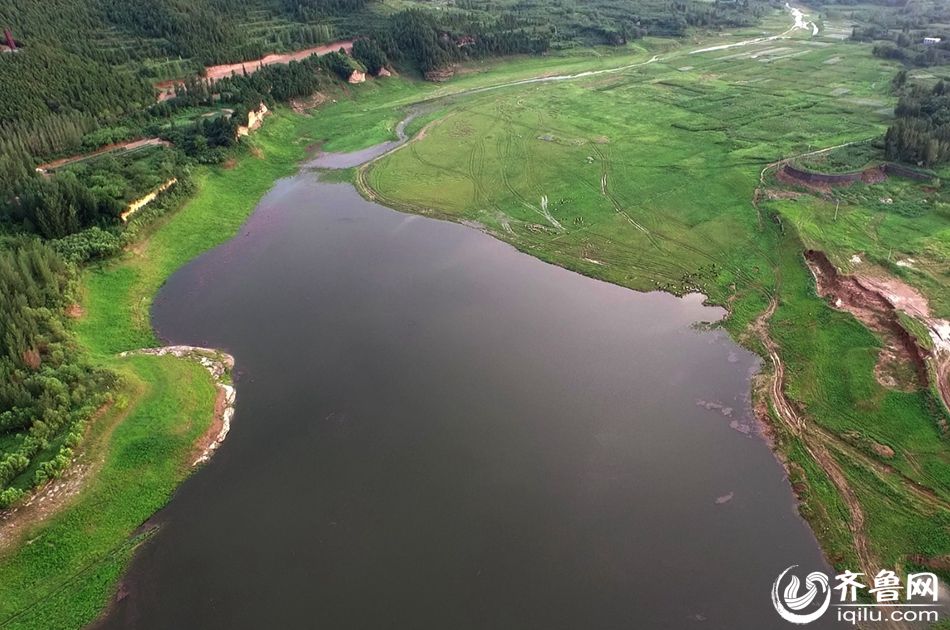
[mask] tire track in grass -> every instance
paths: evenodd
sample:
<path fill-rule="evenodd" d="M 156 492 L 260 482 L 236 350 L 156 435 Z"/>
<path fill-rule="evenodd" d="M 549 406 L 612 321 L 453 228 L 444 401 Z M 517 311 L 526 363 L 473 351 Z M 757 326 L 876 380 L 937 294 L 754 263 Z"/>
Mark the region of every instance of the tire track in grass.
<path fill-rule="evenodd" d="M 534 213 L 538 214 L 556 229 L 564 231 L 564 227 L 544 208 L 532 204 L 517 190 L 511 181 L 507 165 L 513 162 L 512 147 L 512 139 L 514 135 L 513 124 L 510 115 L 506 113 L 500 105 L 496 105 L 499 119 L 503 121 L 503 129 L 505 138 L 502 165 L 501 170 L 503 182 L 507 190 L 518 203 Z"/>
<path fill-rule="evenodd" d="M 646 235 L 654 246 L 666 256 L 674 255 L 660 243 L 665 242 L 689 251 L 727 270 L 743 281 L 748 288 L 761 293 L 767 298 L 771 295 L 770 290 L 753 276 L 739 267 L 734 267 L 722 257 L 714 255 L 681 239 L 674 238 L 664 233 L 654 230 L 650 230 L 632 218 L 616 195 L 610 190 L 608 177 L 609 171 L 608 160 L 598 146 L 592 145 L 593 149 L 601 159 L 603 165 L 600 185 L 602 194 L 610 200 L 616 210 L 629 222 Z M 683 275 L 690 275 L 694 271 L 680 264 Z M 767 261 L 771 258 L 760 248 L 755 248 Z"/>
<path fill-rule="evenodd" d="M 568 232 L 550 212 L 548 208 L 549 200 L 544 188 L 539 184 L 534 169 L 534 160 L 532 160 L 529 141 L 530 134 L 518 135 L 519 140 L 518 145 L 521 154 L 525 181 L 528 187 L 533 189 L 538 196 L 541 210 L 544 215 L 554 222 L 565 232 Z M 537 124 L 534 128 L 526 127 L 537 137 L 542 135 L 543 123 L 543 118 L 540 110 L 535 110 Z"/>
<path fill-rule="evenodd" d="M 600 190 L 601 194 L 609 200 L 613 206 L 615 211 L 622 216 L 625 220 L 647 236 L 651 243 L 659 250 L 665 254 L 668 254 L 661 245 L 658 239 L 644 226 L 632 218 L 626 211 L 617 198 L 612 195 L 608 186 L 609 166 L 608 160 L 604 153 L 596 145 L 592 144 L 593 150 L 597 155 L 601 163 L 601 169 Z"/>

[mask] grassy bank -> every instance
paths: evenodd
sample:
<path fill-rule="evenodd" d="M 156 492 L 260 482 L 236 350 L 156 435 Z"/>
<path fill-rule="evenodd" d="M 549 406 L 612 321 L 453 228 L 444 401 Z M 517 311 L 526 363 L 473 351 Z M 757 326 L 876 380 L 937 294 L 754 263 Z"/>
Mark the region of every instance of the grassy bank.
<path fill-rule="evenodd" d="M 93 620 L 108 598 L 136 543 L 131 534 L 153 513 L 165 504 L 178 483 L 188 474 L 195 442 L 210 426 L 215 391 L 204 369 L 195 364 L 168 358 L 138 357 L 110 362 L 123 380 L 109 409 L 92 424 L 84 448 L 83 462 L 92 466 L 80 495 L 72 504 L 39 525 L 20 532 L 25 543 L 0 557 L 0 625 L 5 628 L 77 628 Z"/>
<path fill-rule="evenodd" d="M 390 103 L 417 91 L 411 83 L 393 81 L 385 84 L 367 86 L 348 98 L 323 108 L 308 117 L 281 110 L 269 117 L 263 130 L 252 138 L 233 165 L 200 169 L 196 174 L 199 193 L 179 210 L 154 225 L 143 241 L 114 260 L 88 271 L 83 286 L 86 315 L 76 324 L 81 339 L 94 352 L 106 356 L 125 350 L 156 344 L 149 320 L 151 298 L 164 281 L 177 269 L 192 258 L 230 238 L 277 179 L 293 174 L 302 160 L 318 146 L 331 151 L 349 151 L 389 139 L 402 113 Z"/>

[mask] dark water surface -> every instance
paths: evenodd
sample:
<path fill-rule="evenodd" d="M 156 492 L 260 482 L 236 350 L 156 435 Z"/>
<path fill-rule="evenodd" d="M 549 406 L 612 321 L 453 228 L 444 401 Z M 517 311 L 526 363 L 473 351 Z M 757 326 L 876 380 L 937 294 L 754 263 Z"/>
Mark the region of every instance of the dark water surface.
<path fill-rule="evenodd" d="M 218 347 L 237 357 L 237 410 L 231 433 L 210 464 L 188 480 L 156 519 L 162 528 L 138 553 L 123 584 L 123 596 L 102 625 L 109 628 L 544 629 L 758 629 L 784 627 L 768 601 L 771 581 L 792 563 L 809 570 L 825 568 L 812 533 L 795 512 L 790 488 L 768 446 L 754 434 L 747 394 L 756 359 L 719 331 L 698 331 L 692 324 L 722 316 L 695 296 L 679 299 L 662 293 L 640 294 L 547 265 L 471 228 L 398 213 L 364 201 L 348 184 L 325 184 L 308 172 L 278 183 L 235 239 L 190 263 L 171 278 L 156 300 L 152 317 L 167 342 Z"/>

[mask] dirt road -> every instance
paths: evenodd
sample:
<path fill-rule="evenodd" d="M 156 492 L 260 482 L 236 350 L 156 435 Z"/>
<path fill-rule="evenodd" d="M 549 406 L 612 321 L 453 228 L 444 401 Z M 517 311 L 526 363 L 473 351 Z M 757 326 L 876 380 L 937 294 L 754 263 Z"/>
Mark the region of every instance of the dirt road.
<path fill-rule="evenodd" d="M 348 53 L 352 50 L 353 40 L 344 40 L 296 51 L 292 53 L 270 54 L 259 59 L 236 63 L 205 67 L 205 77 L 213 81 L 228 77 L 234 74 L 241 74 L 246 70 L 249 75 L 266 66 L 280 64 L 287 64 L 293 61 L 300 61 L 314 55 L 324 55 L 342 48 Z"/>
<path fill-rule="evenodd" d="M 69 164 L 100 156 L 110 152 L 121 151 L 131 151 L 150 146 L 169 146 L 170 142 L 157 138 L 146 138 L 108 145 L 94 151 L 82 154 L 71 156 L 40 165 L 36 168 L 37 172 L 45 174 Z"/>
<path fill-rule="evenodd" d="M 321 56 L 342 48 L 348 53 L 352 52 L 353 40 L 342 40 L 289 53 L 272 53 L 258 59 L 228 64 L 209 66 L 204 69 L 204 77 L 213 82 L 238 74 L 251 74 L 266 66 L 280 64 L 287 64 L 293 61 L 301 61 L 313 55 Z M 161 82 L 155 85 L 159 92 L 158 97 L 158 103 L 175 97 L 175 90 L 177 86 L 183 84 L 183 80 L 170 80 Z"/>

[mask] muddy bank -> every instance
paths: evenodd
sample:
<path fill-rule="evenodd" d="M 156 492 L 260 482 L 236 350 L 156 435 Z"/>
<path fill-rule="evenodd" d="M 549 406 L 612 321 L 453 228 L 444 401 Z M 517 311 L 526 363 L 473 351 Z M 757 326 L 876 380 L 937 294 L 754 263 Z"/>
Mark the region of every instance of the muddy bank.
<path fill-rule="evenodd" d="M 818 294 L 828 299 L 835 308 L 851 313 L 863 324 L 878 335 L 883 343 L 875 371 L 877 380 L 883 385 L 894 389 L 909 390 L 927 387 L 928 377 L 926 362 L 926 353 L 918 344 L 915 338 L 900 323 L 896 308 L 885 296 L 865 284 L 857 277 L 840 273 L 823 252 L 808 249 L 805 253 L 806 262 L 815 277 Z"/>

